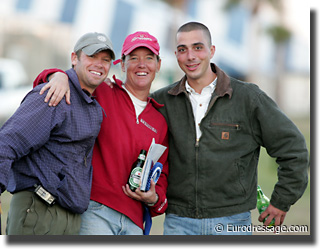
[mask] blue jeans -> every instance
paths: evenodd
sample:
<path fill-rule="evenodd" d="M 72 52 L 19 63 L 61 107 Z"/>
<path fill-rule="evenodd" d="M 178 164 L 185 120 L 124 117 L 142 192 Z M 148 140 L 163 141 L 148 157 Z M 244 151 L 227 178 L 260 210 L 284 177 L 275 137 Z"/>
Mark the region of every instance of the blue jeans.
<path fill-rule="evenodd" d="M 143 235 L 143 230 L 134 223 L 133 221 L 123 214 L 116 211 L 104 205 L 94 201 L 90 200 L 89 206 L 87 210 L 81 216 L 81 220 L 80 235 Z"/>
<path fill-rule="evenodd" d="M 180 217 L 176 215 L 172 214 L 166 214 L 164 225 L 164 235 L 251 235 L 251 211 L 230 216 L 214 218 L 197 219 L 184 217 Z"/>

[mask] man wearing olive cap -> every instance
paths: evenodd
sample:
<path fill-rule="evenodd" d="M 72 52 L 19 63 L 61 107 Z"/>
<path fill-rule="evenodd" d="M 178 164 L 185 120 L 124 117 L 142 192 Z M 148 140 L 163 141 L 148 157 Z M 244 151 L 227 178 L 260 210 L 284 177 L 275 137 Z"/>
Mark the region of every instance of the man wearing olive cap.
<path fill-rule="evenodd" d="M 101 107 L 91 94 L 104 81 L 108 74 L 114 54 L 111 42 L 104 34 L 96 33 L 87 33 L 78 40 L 71 55 L 72 68 L 66 71 L 69 77 L 70 97 L 72 104 L 62 103 L 54 107 L 47 106 L 39 92 L 42 86 L 36 87 L 26 95 L 18 109 L 0 130 L 0 194 L 6 190 L 13 194 L 8 215 L 7 234 L 12 235 L 47 235 L 78 234 L 81 220 L 80 215 L 87 209 L 90 197 L 92 177 L 92 168 L 91 161 L 94 142 L 100 130 L 101 123 L 103 119 L 103 111 Z"/>

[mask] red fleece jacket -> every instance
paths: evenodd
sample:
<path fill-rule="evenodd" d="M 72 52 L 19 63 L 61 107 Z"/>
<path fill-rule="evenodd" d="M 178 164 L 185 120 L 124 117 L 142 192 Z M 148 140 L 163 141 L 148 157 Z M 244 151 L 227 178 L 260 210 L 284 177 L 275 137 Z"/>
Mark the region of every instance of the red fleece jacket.
<path fill-rule="evenodd" d="M 143 229 L 143 208 L 142 203 L 132 199 L 125 195 L 121 187 L 127 183 L 131 169 L 133 163 L 137 158 L 141 149 L 148 150 L 153 138 L 155 138 L 155 142 L 168 147 L 168 129 L 165 118 L 156 110 L 164 105 L 159 104 L 151 98 L 148 98 L 148 104 L 137 120 L 136 117 L 134 106 L 128 94 L 122 87 L 122 82 L 114 77 L 116 83 L 112 89 L 106 83 L 102 83 L 93 94 L 104 110 L 106 114 L 104 117 L 99 134 L 94 147 L 92 164 L 93 166 L 93 177 L 91 195 L 90 199 L 103 204 L 127 216 L 136 224 Z M 159 160 L 163 165 L 163 170 L 159 179 L 156 185 L 156 191 L 159 197 L 158 201 L 154 206 L 150 208 L 151 215 L 154 216 L 164 213 L 167 207 L 167 200 L 166 196 L 167 186 L 168 164 L 167 160 L 168 152 L 168 148 Z M 47 81 L 47 76 L 57 71 L 64 72 L 58 69 L 49 69 L 42 72 L 34 81 L 34 86 Z"/>

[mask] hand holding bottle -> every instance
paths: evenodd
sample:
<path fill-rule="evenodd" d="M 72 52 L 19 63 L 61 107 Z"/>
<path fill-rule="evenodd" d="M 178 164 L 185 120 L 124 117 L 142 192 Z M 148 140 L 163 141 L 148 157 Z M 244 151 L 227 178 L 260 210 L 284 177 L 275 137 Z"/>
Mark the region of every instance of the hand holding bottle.
<path fill-rule="evenodd" d="M 277 208 L 270 204 L 270 201 L 268 197 L 262 191 L 260 186 L 258 186 L 257 189 L 257 208 L 260 214 L 260 215 L 258 219 L 260 222 L 264 222 L 265 227 L 266 226 L 277 226 L 281 225 L 284 221 L 286 214 L 287 213 Z"/>
<path fill-rule="evenodd" d="M 137 160 L 134 162 L 131 168 L 131 172 L 126 185 L 122 187 L 124 193 L 131 198 L 144 203 L 150 206 L 154 205 L 158 200 L 158 196 L 156 192 L 155 187 L 156 183 L 152 178 L 150 188 L 147 192 L 143 191 L 140 190 L 140 183 L 142 171 L 143 166 L 145 162 L 147 151 L 145 150 L 141 150 Z"/>
<path fill-rule="evenodd" d="M 158 196 L 155 189 L 155 183 L 152 179 L 150 189 L 146 192 L 141 191 L 140 188 L 137 188 L 134 192 L 130 189 L 129 184 L 126 184 L 126 186 L 122 186 L 123 192 L 128 196 L 131 198 L 149 205 L 151 204 L 154 205 L 158 200 Z"/>
<path fill-rule="evenodd" d="M 264 212 L 261 213 L 258 219 L 261 223 L 262 222 L 264 221 L 264 225 L 266 226 L 270 225 L 273 219 L 274 219 L 274 225 L 271 226 L 278 226 L 282 224 L 283 224 L 286 214 L 287 213 L 277 208 L 270 204 L 269 205 Z"/>

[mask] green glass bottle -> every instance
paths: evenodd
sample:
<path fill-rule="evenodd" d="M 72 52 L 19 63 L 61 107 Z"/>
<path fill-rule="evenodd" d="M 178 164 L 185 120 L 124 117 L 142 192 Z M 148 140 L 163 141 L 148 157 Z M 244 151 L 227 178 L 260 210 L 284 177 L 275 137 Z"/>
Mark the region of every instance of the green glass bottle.
<path fill-rule="evenodd" d="M 268 197 L 264 194 L 260 186 L 258 184 L 257 189 L 257 208 L 260 214 L 266 210 L 269 205 L 270 201 Z M 275 225 L 275 221 L 274 218 L 268 226 L 269 227 L 273 226 Z M 265 221 L 267 217 L 266 217 L 263 222 L 265 222 Z"/>
<path fill-rule="evenodd" d="M 147 151 L 145 150 L 141 150 L 137 160 L 136 160 L 132 166 L 132 167 L 128 182 L 129 186 L 129 187 L 133 192 L 139 187 L 141 178 L 142 170 L 145 160 Z"/>

